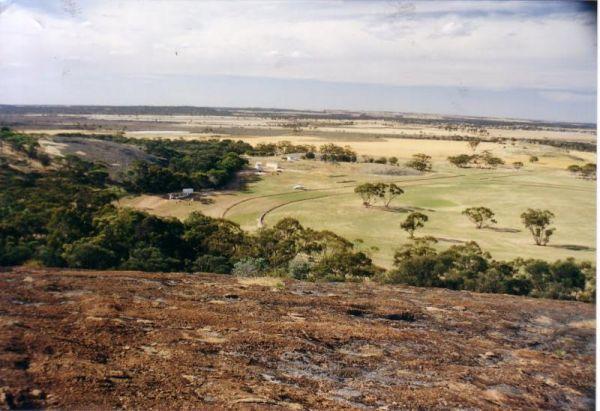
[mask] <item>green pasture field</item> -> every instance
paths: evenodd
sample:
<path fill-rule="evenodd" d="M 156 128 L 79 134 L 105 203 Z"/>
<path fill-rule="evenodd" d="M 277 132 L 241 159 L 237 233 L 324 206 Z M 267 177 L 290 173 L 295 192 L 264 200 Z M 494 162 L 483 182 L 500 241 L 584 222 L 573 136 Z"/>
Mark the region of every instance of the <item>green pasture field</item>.
<path fill-rule="evenodd" d="M 388 268 L 392 265 L 394 250 L 409 240 L 407 233 L 400 229 L 400 224 L 411 211 L 417 210 L 429 215 L 429 221 L 416 235 L 437 237 L 439 249 L 471 240 L 476 241 L 496 259 L 537 258 L 548 260 L 571 257 L 581 260 L 595 261 L 596 182 L 577 178 L 564 170 L 565 164 L 581 164 L 594 159 L 590 153 L 568 152 L 543 146 L 496 147 L 493 152 L 508 161 L 522 160 L 526 167 L 517 171 L 508 164 L 495 170 L 455 168 L 441 158 L 434 160 L 434 171 L 430 173 L 403 175 L 381 175 L 373 174 L 392 167 L 367 164 L 333 164 L 304 160 L 288 163 L 281 159 L 251 158 L 249 163 L 278 161 L 283 170 L 279 173 L 266 173 L 240 191 L 218 192 L 210 197 L 211 204 L 169 201 L 150 196 L 122 199 L 120 205 L 137 207 L 161 215 L 170 215 L 183 218 L 195 209 L 213 217 L 223 217 L 239 223 L 244 229 L 254 230 L 263 224 L 268 226 L 285 217 L 296 217 L 303 225 L 316 229 L 328 229 L 356 243 L 359 248 L 369 252 L 376 263 Z M 406 192 L 392 203 L 389 211 L 380 205 L 366 209 L 353 190 L 356 185 L 368 181 L 397 182 Z M 528 208 L 550 209 L 556 216 L 554 224 L 556 231 L 547 247 L 536 246 L 520 220 L 520 214 Z M 466 207 L 485 206 L 495 211 L 498 223 L 488 228 L 478 229 L 461 213 Z M 540 162 L 532 164 L 525 161 L 531 153 L 540 156 Z M 304 185 L 305 191 L 292 189 L 295 184 Z M 448 142 L 436 141 L 441 146 Z"/>

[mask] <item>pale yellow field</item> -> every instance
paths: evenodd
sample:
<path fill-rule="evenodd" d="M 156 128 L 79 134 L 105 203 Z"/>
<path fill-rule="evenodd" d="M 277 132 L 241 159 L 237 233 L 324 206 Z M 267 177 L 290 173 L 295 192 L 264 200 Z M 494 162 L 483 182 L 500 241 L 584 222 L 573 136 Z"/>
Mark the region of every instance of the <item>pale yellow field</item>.
<path fill-rule="evenodd" d="M 283 141 L 290 141 L 295 144 L 312 144 L 318 147 L 323 144 L 332 143 L 351 146 L 358 154 L 376 157 L 383 156 L 395 156 L 401 159 L 407 159 L 417 153 L 425 153 L 431 156 L 434 161 L 445 161 L 448 156 L 472 152 L 466 142 L 456 141 L 382 137 L 376 137 L 363 141 L 353 138 L 347 138 L 341 133 L 334 137 L 321 137 L 312 135 L 308 132 L 298 135 L 255 136 L 251 135 L 234 136 L 200 133 L 191 133 L 184 131 L 134 131 L 125 133 L 126 137 L 152 139 L 158 139 L 169 138 L 187 140 L 200 140 L 216 138 L 226 138 L 245 141 L 253 145 L 260 143 L 271 143 Z M 478 152 L 488 150 L 501 157 L 508 163 L 516 161 L 527 162 L 530 155 L 534 154 L 541 158 L 538 166 L 565 169 L 568 165 L 580 162 L 595 162 L 595 153 L 574 151 L 570 152 L 552 147 L 541 145 L 524 144 L 517 141 L 513 144 L 481 143 L 477 149 Z M 43 133 L 51 135 L 61 133 L 73 132 L 73 130 L 36 130 L 31 132 Z M 95 132 L 83 130 L 83 133 L 92 134 Z"/>
<path fill-rule="evenodd" d="M 83 117 L 93 120 L 115 121 L 115 131 L 119 129 L 118 125 L 120 121 L 142 121 L 154 124 L 168 123 L 176 125 L 175 130 L 169 131 L 131 131 L 126 134 L 133 137 L 151 138 L 156 137 L 173 137 L 194 138 L 208 134 L 221 134 L 219 129 L 236 128 L 247 128 L 269 130 L 281 130 L 282 134 L 290 134 L 290 129 L 283 126 L 292 120 L 272 119 L 267 117 L 247 116 L 198 116 L 176 115 L 117 115 L 96 114 L 87 116 L 73 115 L 63 115 L 64 119 Z M 343 138 L 343 134 L 359 134 L 388 137 L 404 137 L 417 135 L 443 137 L 458 135 L 474 137 L 482 136 L 468 129 L 448 130 L 440 127 L 407 122 L 400 123 L 387 120 L 340 120 L 310 119 L 299 121 L 303 123 L 308 122 L 308 127 L 302 127 L 302 135 L 310 136 L 310 132 L 323 132 L 340 134 L 339 138 Z M 595 130 L 583 129 L 574 129 L 564 130 L 552 129 L 530 130 L 509 128 L 508 122 L 506 127 L 485 127 L 488 133 L 484 138 L 505 138 L 547 140 L 595 141 L 596 136 Z M 200 128 L 205 128 L 207 132 L 196 132 Z M 74 130 L 59 130 L 64 133 Z M 195 130 L 191 133 L 186 129 Z M 57 131 L 47 130 L 52 133 Z"/>
<path fill-rule="evenodd" d="M 447 157 L 465 153 L 471 153 L 471 149 L 466 142 L 460 141 L 431 140 L 395 138 L 380 138 L 363 141 L 354 139 L 348 140 L 344 139 L 343 135 L 333 138 L 326 138 L 308 135 L 256 136 L 237 136 L 232 139 L 245 141 L 253 145 L 261 143 L 271 143 L 285 141 L 290 141 L 295 144 L 312 144 L 318 147 L 323 144 L 330 143 L 349 146 L 360 155 L 366 155 L 376 157 L 384 156 L 386 157 L 395 156 L 402 160 L 409 159 L 413 154 L 424 153 L 431 156 L 434 161 L 446 162 Z M 489 143 L 483 142 L 477 148 L 477 152 L 488 150 L 505 160 L 508 164 L 517 161 L 527 163 L 531 155 L 537 155 L 540 160 L 535 167 L 546 167 L 564 169 L 569 165 L 584 162 L 596 162 L 596 153 L 575 151 L 571 152 L 548 146 L 527 144 L 518 142 L 505 144 Z M 199 134 L 190 134 L 185 136 L 177 137 L 188 140 L 215 138 Z M 134 136 L 148 138 L 153 135 L 141 133 Z M 128 137 L 135 135 L 127 132 Z M 153 138 L 160 138 L 156 134 Z"/>

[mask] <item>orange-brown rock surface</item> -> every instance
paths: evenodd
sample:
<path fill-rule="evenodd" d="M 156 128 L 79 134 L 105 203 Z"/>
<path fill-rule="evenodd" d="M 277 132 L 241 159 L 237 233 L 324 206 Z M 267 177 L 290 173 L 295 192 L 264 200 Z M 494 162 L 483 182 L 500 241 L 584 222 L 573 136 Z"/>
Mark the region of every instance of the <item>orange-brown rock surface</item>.
<path fill-rule="evenodd" d="M 317 284 L 285 280 L 284 285 L 242 283 L 230 276 L 17 268 L 0 271 L 0 408 L 116 408 L 309 409 L 502 408 L 587 409 L 594 406 L 595 307 L 589 304 L 432 289 L 364 284 Z"/>

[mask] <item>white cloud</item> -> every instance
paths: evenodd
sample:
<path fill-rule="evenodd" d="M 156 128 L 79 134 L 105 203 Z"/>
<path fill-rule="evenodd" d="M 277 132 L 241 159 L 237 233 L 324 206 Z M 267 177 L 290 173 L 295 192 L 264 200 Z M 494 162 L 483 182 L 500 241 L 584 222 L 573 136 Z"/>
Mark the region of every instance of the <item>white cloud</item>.
<path fill-rule="evenodd" d="M 110 79 L 121 76 L 166 76 L 231 75 L 401 85 L 477 87 L 491 89 L 527 88 L 549 90 L 594 90 L 596 78 L 595 32 L 589 16 L 564 3 L 488 2 L 342 2 L 338 1 L 268 2 L 113 1 L 79 2 L 68 0 L 53 8 L 41 8 L 48 3 L 4 3 L 0 17 L 0 75 L 4 81 L 39 81 L 73 75 Z"/>

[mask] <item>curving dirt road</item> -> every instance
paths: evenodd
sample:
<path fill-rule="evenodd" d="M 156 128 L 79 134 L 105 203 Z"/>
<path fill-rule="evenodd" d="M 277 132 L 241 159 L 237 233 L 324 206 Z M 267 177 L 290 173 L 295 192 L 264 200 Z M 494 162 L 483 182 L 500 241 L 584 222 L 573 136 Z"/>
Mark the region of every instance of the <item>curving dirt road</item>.
<path fill-rule="evenodd" d="M 322 199 L 323 198 L 340 196 L 353 194 L 350 192 L 344 192 L 342 193 L 335 193 L 306 198 L 296 199 L 277 204 L 265 210 L 259 215 L 257 223 L 258 227 L 264 226 L 264 220 L 269 213 L 288 205 L 300 202 Z M 390 181 L 394 183 L 404 183 L 409 186 L 422 185 L 427 185 L 431 180 L 454 179 L 468 176 L 465 174 L 452 174 L 454 175 L 435 176 L 417 179 L 404 179 Z M 302 193 L 298 191 L 286 191 L 282 192 L 245 198 L 230 205 L 222 212 L 221 218 L 225 218 L 231 210 L 240 205 L 248 202 L 265 198 L 274 197 L 291 194 Z M 520 182 L 516 184 L 523 186 L 556 189 L 564 189 L 581 192 L 587 192 L 594 191 L 576 187 L 547 183 L 532 183 Z M 501 174 L 491 171 L 480 173 L 474 176 L 479 181 L 490 181 L 519 176 L 523 174 L 507 173 Z M 336 186 L 316 189 L 307 189 L 302 192 L 327 192 L 343 190 L 350 188 L 354 188 L 356 184 L 350 184 L 346 185 Z M 531 172 L 528 169 L 524 172 Z"/>

